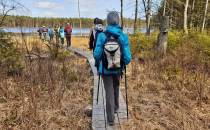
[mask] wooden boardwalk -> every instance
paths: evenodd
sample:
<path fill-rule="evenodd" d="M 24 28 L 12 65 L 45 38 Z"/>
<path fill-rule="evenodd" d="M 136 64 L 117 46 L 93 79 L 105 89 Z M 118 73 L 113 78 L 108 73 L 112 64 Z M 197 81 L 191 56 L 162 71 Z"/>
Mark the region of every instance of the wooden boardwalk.
<path fill-rule="evenodd" d="M 115 125 L 113 126 L 112 127 L 107 124 L 106 115 L 106 110 L 105 106 L 106 106 L 105 94 L 105 90 L 103 86 L 103 82 L 101 79 L 99 90 L 99 96 L 98 105 L 97 103 L 97 99 L 98 83 L 98 79 L 97 70 L 95 66 L 94 65 L 95 61 L 92 55 L 92 53 L 78 49 L 74 48 L 68 48 L 68 50 L 73 52 L 86 58 L 87 58 L 88 61 L 92 70 L 94 77 L 94 82 L 93 100 L 92 119 L 92 129 L 95 130 L 115 130 L 120 128 L 123 121 L 127 120 L 126 104 L 122 95 L 121 92 L 119 97 L 120 107 L 118 113 L 115 114 Z"/>

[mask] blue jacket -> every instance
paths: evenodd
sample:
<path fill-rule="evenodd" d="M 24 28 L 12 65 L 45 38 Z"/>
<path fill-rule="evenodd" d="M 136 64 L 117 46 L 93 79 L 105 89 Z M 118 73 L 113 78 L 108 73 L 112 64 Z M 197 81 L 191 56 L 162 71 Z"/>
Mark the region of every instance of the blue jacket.
<path fill-rule="evenodd" d="M 49 27 L 48 32 L 49 37 L 53 37 L 54 33 L 52 28 L 50 28 Z"/>
<path fill-rule="evenodd" d="M 65 38 L 65 34 L 64 29 L 62 26 L 59 30 L 59 34 L 60 38 Z"/>
<path fill-rule="evenodd" d="M 114 35 L 119 36 L 119 40 L 121 44 L 122 50 L 122 58 L 125 64 L 126 65 L 130 63 L 131 59 L 130 45 L 129 44 L 128 36 L 122 32 L 122 30 L 119 25 L 109 25 L 108 27 L 107 25 L 106 32 L 107 32 Z M 96 47 L 93 54 L 96 61 L 101 61 L 102 59 L 103 48 L 106 41 L 106 35 L 104 33 L 100 33 L 97 38 Z M 100 63 L 98 72 L 103 75 L 110 75 L 119 74 L 122 72 L 118 71 L 112 71 L 106 70 L 103 66 L 101 62 Z"/>

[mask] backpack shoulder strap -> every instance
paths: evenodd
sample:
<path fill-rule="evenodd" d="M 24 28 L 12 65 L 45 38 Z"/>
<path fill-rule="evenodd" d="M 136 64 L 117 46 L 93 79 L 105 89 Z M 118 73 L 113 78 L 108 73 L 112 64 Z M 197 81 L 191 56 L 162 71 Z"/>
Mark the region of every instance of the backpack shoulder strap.
<path fill-rule="evenodd" d="M 105 43 L 109 41 L 109 40 L 113 40 L 118 42 L 120 45 L 121 47 L 121 43 L 119 39 L 120 36 L 112 34 L 106 31 L 107 32 L 104 32 L 106 36 L 106 38 Z M 112 36 L 114 39 L 111 39 Z"/>
<path fill-rule="evenodd" d="M 96 37 L 96 31 L 93 27 L 92 33 L 93 31 L 94 41 Z"/>
<path fill-rule="evenodd" d="M 117 35 L 112 34 L 106 31 L 104 32 L 106 36 L 108 39 L 112 37 L 114 37 L 117 41 L 119 38 L 119 36 Z"/>

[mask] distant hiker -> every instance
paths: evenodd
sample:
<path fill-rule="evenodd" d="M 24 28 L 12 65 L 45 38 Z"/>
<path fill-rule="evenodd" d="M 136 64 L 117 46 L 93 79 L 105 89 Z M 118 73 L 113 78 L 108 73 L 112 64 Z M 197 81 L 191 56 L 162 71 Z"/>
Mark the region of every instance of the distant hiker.
<path fill-rule="evenodd" d="M 48 30 L 49 41 L 52 42 L 54 37 L 54 31 L 52 27 L 49 27 Z"/>
<path fill-rule="evenodd" d="M 99 33 L 103 32 L 104 28 L 103 25 L 103 21 L 101 19 L 97 18 L 95 18 L 94 21 L 94 27 L 91 29 L 89 41 L 89 49 L 94 51 L 96 44 L 96 40 L 99 34 Z"/>
<path fill-rule="evenodd" d="M 60 40 L 63 47 L 64 45 L 64 40 L 65 36 L 64 27 L 62 26 L 60 26 L 59 32 Z"/>
<path fill-rule="evenodd" d="M 41 27 L 43 28 L 43 41 L 46 41 L 47 39 L 48 30 L 45 26 Z"/>
<path fill-rule="evenodd" d="M 57 24 L 54 28 L 54 32 L 56 39 L 56 44 L 59 44 L 59 26 Z"/>
<path fill-rule="evenodd" d="M 67 24 L 64 31 L 65 31 L 65 35 L 67 43 L 67 47 L 70 47 L 71 45 L 71 40 L 72 28 L 70 24 L 71 23 L 67 23 Z"/>
<path fill-rule="evenodd" d="M 43 28 L 41 27 L 39 27 L 39 29 L 37 31 L 39 34 L 40 39 L 42 39 Z"/>
<path fill-rule="evenodd" d="M 120 77 L 125 66 L 126 65 L 130 63 L 131 59 L 131 55 L 128 37 L 126 34 L 124 34 L 120 26 L 119 25 L 119 18 L 120 20 L 118 13 L 114 11 L 111 12 L 107 14 L 107 23 L 108 25 L 105 32 L 99 34 L 97 39 L 96 46 L 94 52 L 94 57 L 96 61 L 100 62 L 99 68 L 98 73 L 99 71 L 99 75 L 102 75 L 106 94 L 106 108 L 107 118 L 109 125 L 114 125 L 115 115 L 114 117 L 115 112 L 117 112 L 119 108 L 119 93 Z"/>

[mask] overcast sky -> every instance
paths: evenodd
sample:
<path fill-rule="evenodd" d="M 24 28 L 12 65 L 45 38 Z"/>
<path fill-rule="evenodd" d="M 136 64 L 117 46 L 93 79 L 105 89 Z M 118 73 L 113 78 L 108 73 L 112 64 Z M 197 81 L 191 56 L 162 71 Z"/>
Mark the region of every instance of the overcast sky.
<path fill-rule="evenodd" d="M 79 0 L 19 0 L 22 4 L 26 6 L 30 11 L 31 12 L 25 12 L 24 11 L 25 15 L 29 15 L 35 17 L 39 16 L 40 17 L 78 17 L 78 6 L 77 1 Z M 120 0 L 80 0 L 80 3 L 81 17 L 87 17 L 92 18 L 96 17 L 105 18 L 108 11 L 113 10 L 121 12 L 120 11 Z M 124 16 L 132 18 L 134 15 L 134 10 L 135 0 L 124 0 Z"/>

